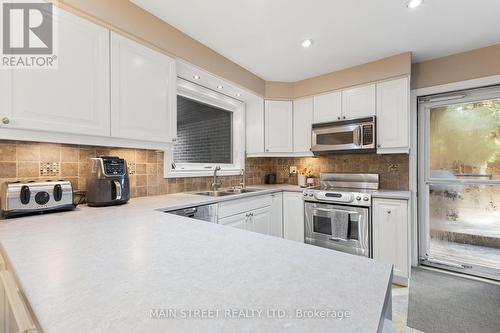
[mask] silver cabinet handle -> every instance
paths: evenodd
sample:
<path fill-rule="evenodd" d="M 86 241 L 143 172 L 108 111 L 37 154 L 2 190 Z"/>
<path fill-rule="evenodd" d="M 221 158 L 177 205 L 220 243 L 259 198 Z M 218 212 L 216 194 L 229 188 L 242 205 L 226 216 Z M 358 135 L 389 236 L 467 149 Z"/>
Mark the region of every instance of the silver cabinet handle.
<path fill-rule="evenodd" d="M 377 144 L 377 147 L 380 148 L 381 148 L 381 144 Z"/>
<path fill-rule="evenodd" d="M 343 116 L 343 119 L 346 119 L 346 116 Z"/>
<path fill-rule="evenodd" d="M 387 214 L 391 214 L 393 212 L 391 210 L 387 210 Z"/>
<path fill-rule="evenodd" d="M 341 120 L 341 117 L 337 117 L 338 120 Z"/>
<path fill-rule="evenodd" d="M 2 123 L 6 125 L 10 123 L 10 119 L 8 117 L 4 117 L 3 119 L 2 117 Z"/>

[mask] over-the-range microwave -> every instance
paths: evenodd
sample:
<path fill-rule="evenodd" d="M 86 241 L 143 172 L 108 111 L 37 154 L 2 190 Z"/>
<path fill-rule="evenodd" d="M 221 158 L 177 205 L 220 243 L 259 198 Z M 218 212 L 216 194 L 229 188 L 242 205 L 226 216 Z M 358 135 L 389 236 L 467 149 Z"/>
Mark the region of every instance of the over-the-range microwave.
<path fill-rule="evenodd" d="M 357 119 L 318 124 L 313 124 L 312 129 L 312 146 L 311 151 L 315 154 L 335 153 L 346 152 L 374 152 L 376 149 L 376 121 L 375 117 L 368 117 Z"/>

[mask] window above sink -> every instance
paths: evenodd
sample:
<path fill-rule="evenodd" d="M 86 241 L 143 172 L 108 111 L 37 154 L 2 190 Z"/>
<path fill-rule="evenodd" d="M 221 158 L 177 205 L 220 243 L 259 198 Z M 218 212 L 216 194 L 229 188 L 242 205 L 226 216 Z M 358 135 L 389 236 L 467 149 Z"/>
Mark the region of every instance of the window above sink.
<path fill-rule="evenodd" d="M 177 92 L 178 107 L 177 112 L 177 140 L 172 148 L 166 153 L 165 174 L 167 178 L 190 177 L 211 176 L 215 167 L 220 166 L 219 176 L 239 175 L 244 167 L 244 148 L 245 142 L 244 103 L 235 99 L 183 79 L 179 78 Z"/>

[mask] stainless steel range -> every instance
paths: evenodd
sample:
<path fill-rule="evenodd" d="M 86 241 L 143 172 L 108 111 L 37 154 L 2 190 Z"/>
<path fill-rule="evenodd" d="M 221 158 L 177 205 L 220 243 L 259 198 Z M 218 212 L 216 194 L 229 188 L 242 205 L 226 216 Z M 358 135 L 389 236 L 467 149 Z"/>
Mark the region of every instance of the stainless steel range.
<path fill-rule="evenodd" d="M 356 174 L 322 173 L 320 177 L 320 187 L 308 189 L 303 192 L 305 204 L 305 242 L 311 244 L 357 255 L 372 257 L 371 216 L 371 193 L 379 189 L 379 174 Z"/>

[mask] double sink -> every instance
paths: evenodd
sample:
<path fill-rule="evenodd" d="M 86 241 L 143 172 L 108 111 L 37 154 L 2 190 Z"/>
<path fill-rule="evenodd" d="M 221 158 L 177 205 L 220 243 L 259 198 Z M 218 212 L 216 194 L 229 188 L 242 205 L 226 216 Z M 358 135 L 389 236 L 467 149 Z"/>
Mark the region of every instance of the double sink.
<path fill-rule="evenodd" d="M 230 188 L 226 189 L 223 189 L 211 191 L 196 192 L 192 194 L 208 196 L 217 197 L 232 195 L 248 193 L 260 191 L 263 189 L 249 188 Z"/>

